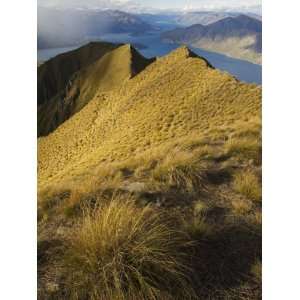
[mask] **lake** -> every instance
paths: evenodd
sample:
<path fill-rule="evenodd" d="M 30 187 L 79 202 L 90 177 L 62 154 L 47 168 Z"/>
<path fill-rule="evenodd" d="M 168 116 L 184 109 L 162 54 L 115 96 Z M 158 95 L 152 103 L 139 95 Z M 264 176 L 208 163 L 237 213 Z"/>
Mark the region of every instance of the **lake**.
<path fill-rule="evenodd" d="M 255 83 L 260 85 L 262 81 L 262 69 L 261 65 L 254 64 L 243 60 L 236 59 L 217 53 L 204 50 L 203 49 L 190 47 L 192 51 L 208 60 L 214 67 L 230 73 L 238 79 L 250 83 Z M 160 38 L 160 31 L 137 36 L 133 36 L 128 34 L 109 34 L 103 35 L 99 38 L 95 38 L 92 40 L 99 40 L 117 43 L 123 43 L 140 44 L 144 46 L 137 50 L 146 57 L 163 56 L 167 54 L 171 51 L 179 47 L 179 45 L 166 43 L 162 42 Z M 57 48 L 38 50 L 38 61 L 45 61 L 59 54 L 76 49 L 82 45 L 78 45 L 73 47 Z"/>

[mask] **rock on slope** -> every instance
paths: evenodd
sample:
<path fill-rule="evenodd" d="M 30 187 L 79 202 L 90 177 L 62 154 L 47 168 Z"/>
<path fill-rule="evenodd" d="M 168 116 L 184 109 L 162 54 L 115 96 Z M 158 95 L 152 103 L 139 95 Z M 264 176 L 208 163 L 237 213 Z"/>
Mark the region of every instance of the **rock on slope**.
<path fill-rule="evenodd" d="M 114 64 L 106 64 L 107 77 L 103 77 L 100 82 L 100 86 L 110 86 L 109 74 L 119 73 L 116 88 L 104 90 L 99 89 L 95 92 L 94 96 L 84 108 L 66 121 L 51 134 L 38 140 L 38 168 L 39 188 L 60 183 L 66 180 L 80 180 L 91 173 L 93 169 L 114 161 L 121 161 L 144 153 L 148 150 L 158 148 L 170 141 L 182 137 L 205 132 L 243 120 L 247 120 L 259 116 L 261 103 L 261 88 L 255 85 L 240 82 L 228 74 L 212 68 L 206 60 L 197 56 L 186 47 L 182 47 L 164 57 L 158 59 L 134 77 L 122 75 L 124 70 L 118 70 L 119 66 Z M 99 77 L 91 74 L 103 74 L 101 70 L 103 66 L 100 61 L 81 74 L 91 76 L 92 80 Z M 116 62 L 120 63 L 120 59 L 124 60 L 123 51 L 128 51 L 129 45 L 116 49 L 116 54 L 111 54 L 114 58 L 120 55 Z M 113 61 L 107 58 L 107 62 Z M 110 68 L 116 68 L 112 72 Z M 130 48 L 135 54 L 137 52 Z M 127 70 L 125 74 L 129 75 Z"/>
<path fill-rule="evenodd" d="M 90 43 L 90 44 L 72 52 L 60 55 L 43 64 L 38 70 L 38 76 L 39 80 L 38 89 L 38 127 L 38 136 L 43 136 L 48 134 L 75 113 L 81 109 L 92 99 L 96 92 L 104 92 L 119 86 L 124 82 L 137 74 L 153 61 L 153 59 L 147 59 L 143 57 L 133 48 L 129 45 L 123 45 L 123 46 L 105 43 Z"/>

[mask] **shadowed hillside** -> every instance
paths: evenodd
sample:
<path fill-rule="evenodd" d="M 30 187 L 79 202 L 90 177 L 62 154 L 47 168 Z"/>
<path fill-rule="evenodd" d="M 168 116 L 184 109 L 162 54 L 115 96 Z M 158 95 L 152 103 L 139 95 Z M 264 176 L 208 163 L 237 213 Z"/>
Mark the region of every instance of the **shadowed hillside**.
<path fill-rule="evenodd" d="M 261 298 L 261 88 L 253 84 L 245 84 L 226 73 L 213 68 L 207 60 L 198 56 L 186 47 L 181 47 L 164 57 L 151 61 L 146 60 L 129 45 L 124 45 L 107 53 L 101 58 L 78 72 L 73 84 L 80 88 L 80 96 L 74 107 L 76 112 L 50 134 L 38 139 L 38 282 L 40 299 L 101 299 L 134 300 L 229 299 L 252 300 Z"/>
<path fill-rule="evenodd" d="M 64 53 L 59 55 L 51 59 L 38 67 L 37 76 L 37 84 L 38 88 L 37 93 L 37 97 L 38 105 L 43 103 L 50 99 L 63 89 L 69 81 L 72 75 L 79 70 L 87 66 L 101 57 L 110 50 L 115 49 L 118 45 L 113 44 L 109 43 L 90 43 L 80 48 L 66 53 Z"/>
<path fill-rule="evenodd" d="M 120 46 L 111 44 L 99 43 L 92 43 L 75 51 L 66 56 L 58 56 L 39 67 L 38 72 L 42 73 L 42 80 L 40 85 L 51 94 L 56 93 L 52 98 L 44 100 L 44 102 L 38 106 L 38 136 L 48 134 L 67 119 L 86 105 L 89 100 L 93 98 L 96 92 L 105 92 L 123 84 L 123 82 L 129 79 L 137 74 L 153 61 L 152 59 L 147 59 L 143 57 L 133 48 L 129 45 Z M 57 79 L 54 85 L 49 85 L 48 77 Z M 79 66 L 80 70 L 76 72 L 72 72 L 77 66 L 79 56 L 81 61 Z M 41 95 L 41 102 L 44 98 Z M 67 68 L 68 64 L 71 67 Z M 39 69 L 43 67 L 43 70 Z"/>

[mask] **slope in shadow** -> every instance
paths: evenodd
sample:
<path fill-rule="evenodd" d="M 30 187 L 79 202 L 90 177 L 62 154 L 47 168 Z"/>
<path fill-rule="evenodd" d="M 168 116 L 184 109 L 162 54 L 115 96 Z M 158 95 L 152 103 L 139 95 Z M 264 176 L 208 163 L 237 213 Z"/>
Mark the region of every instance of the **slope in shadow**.
<path fill-rule="evenodd" d="M 240 293 L 239 289 L 242 282 L 248 281 L 251 276 L 251 268 L 256 261 L 261 259 L 261 248 L 262 244 L 261 235 L 261 229 L 256 226 L 251 226 L 242 221 L 235 224 L 229 224 L 217 230 L 203 239 L 203 237 L 194 237 L 198 242 L 193 258 L 193 265 L 196 272 L 196 285 L 199 285 L 198 291 L 201 293 L 201 299 L 224 299 L 224 290 L 228 290 L 231 294 L 230 299 L 235 299 L 234 293 Z M 259 285 L 251 291 L 257 293 L 250 299 L 258 299 L 261 292 Z M 258 282 L 252 282 L 253 286 Z"/>
<path fill-rule="evenodd" d="M 84 46 L 72 51 L 61 54 L 49 60 L 37 68 L 37 101 L 38 105 L 45 103 L 53 97 L 60 91 L 65 88 L 65 87 L 74 73 L 96 61 L 108 52 L 118 47 L 120 45 L 103 42 L 100 43 L 92 42 Z"/>
<path fill-rule="evenodd" d="M 76 72 L 69 76 L 68 81 L 62 89 L 57 86 L 57 94 L 53 97 L 42 103 L 38 108 L 38 136 L 45 136 L 54 130 L 67 119 L 80 110 L 95 96 L 96 92 L 103 93 L 121 85 L 125 81 L 135 76 L 155 59 L 147 59 L 140 55 L 132 46 L 128 45 L 119 46 L 115 45 L 115 49 L 107 48 L 105 44 L 103 50 L 101 47 L 103 43 L 94 43 L 87 45 L 95 49 L 95 44 L 100 50 L 98 56 L 101 57 L 87 66 L 85 65 Z M 72 61 L 79 53 L 75 52 L 67 57 Z M 47 82 L 47 78 L 43 76 L 43 81 Z M 64 80 L 58 84 L 63 86 Z"/>

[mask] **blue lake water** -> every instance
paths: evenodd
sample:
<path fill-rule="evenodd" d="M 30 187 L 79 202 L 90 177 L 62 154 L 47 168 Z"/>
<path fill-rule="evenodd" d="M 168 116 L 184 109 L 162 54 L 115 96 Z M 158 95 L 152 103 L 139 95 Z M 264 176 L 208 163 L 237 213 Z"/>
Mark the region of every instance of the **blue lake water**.
<path fill-rule="evenodd" d="M 205 58 L 215 67 L 231 74 L 240 80 L 251 83 L 261 84 L 262 80 L 262 69 L 261 65 L 254 64 L 243 60 L 236 59 L 220 54 L 197 48 L 189 47 L 197 54 Z M 107 42 L 141 44 L 145 46 L 145 48 L 137 49 L 146 57 L 163 56 L 167 54 L 171 51 L 179 47 L 179 45 L 166 43 L 161 41 L 159 33 L 151 33 L 140 36 L 132 36 L 128 34 L 107 34 L 102 36 L 97 40 L 109 41 Z M 74 47 L 58 48 L 38 50 L 38 60 L 43 61 L 47 60 L 59 54 L 78 48 L 79 46 Z"/>

